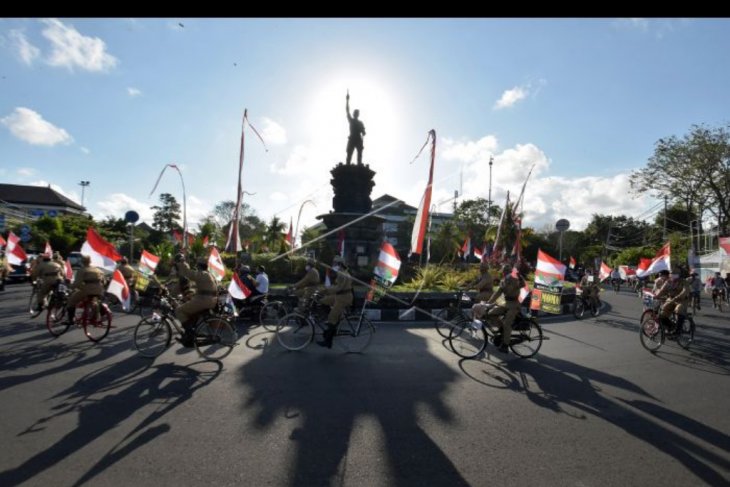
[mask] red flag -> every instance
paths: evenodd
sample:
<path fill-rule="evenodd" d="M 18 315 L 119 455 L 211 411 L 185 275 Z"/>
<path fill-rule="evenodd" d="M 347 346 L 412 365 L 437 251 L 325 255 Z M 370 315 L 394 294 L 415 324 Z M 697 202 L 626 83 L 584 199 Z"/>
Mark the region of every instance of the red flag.
<path fill-rule="evenodd" d="M 428 182 L 418 209 L 412 233 L 410 254 L 422 254 L 423 242 L 425 235 L 428 222 L 431 203 L 436 142 L 436 133 L 433 129 L 429 131 L 426 142 L 416 157 L 417 158 L 428 143 L 429 139 L 432 140 L 431 157 Z"/>
<path fill-rule="evenodd" d="M 176 230 L 173 230 L 172 234 L 173 240 L 179 243 L 182 243 L 183 240 L 182 233 Z"/>
<path fill-rule="evenodd" d="M 65 262 L 65 276 L 69 281 L 73 280 L 73 270 L 69 259 L 67 258 Z"/>
<path fill-rule="evenodd" d="M 106 269 L 113 272 L 116 268 L 115 262 L 120 260 L 123 257 L 118 253 L 113 245 L 102 238 L 92 227 L 88 227 L 86 240 L 82 246 L 81 251 L 82 255 L 90 256 L 92 265 Z"/>
<path fill-rule="evenodd" d="M 569 264 L 569 268 L 572 269 L 574 269 L 576 265 L 576 263 L 575 259 L 571 256 L 570 257 Z"/>
<path fill-rule="evenodd" d="M 602 281 L 609 278 L 612 270 L 606 263 L 602 261 L 601 264 L 599 271 L 599 280 Z"/>
<path fill-rule="evenodd" d="M 462 257 L 465 259 L 471 252 L 471 245 L 470 236 L 468 236 L 464 242 L 464 243 L 461 248 Z"/>
<path fill-rule="evenodd" d="M 670 242 L 667 242 L 657 253 L 649 266 L 647 270 L 647 274 L 651 274 L 660 272 L 662 270 L 666 270 L 671 271 L 670 254 L 671 256 Z"/>
<path fill-rule="evenodd" d="M 108 286 L 107 292 L 116 296 L 122 304 L 124 310 L 127 311 L 130 305 L 130 293 L 128 285 L 124 277 L 119 269 L 116 269 Z"/>
<path fill-rule="evenodd" d="M 209 241 L 209 237 L 207 234 L 203 239 L 202 243 L 204 247 L 205 246 L 208 246 Z"/>
<path fill-rule="evenodd" d="M 0 235 L 0 246 L 6 246 L 7 244 L 6 240 L 1 236 L 3 235 Z"/>
<path fill-rule="evenodd" d="M 293 238 L 293 223 L 291 219 L 290 220 L 290 225 L 289 230 L 285 237 L 285 243 L 291 248 L 293 248 L 293 243 L 294 245 Z"/>
<path fill-rule="evenodd" d="M 231 281 L 228 288 L 228 291 L 231 296 L 236 299 L 245 299 L 251 295 L 252 291 L 243 283 L 238 275 L 234 273 Z"/>
<path fill-rule="evenodd" d="M 53 254 L 53 251 L 51 246 L 49 242 L 47 241 L 45 245 L 45 248 L 44 253 L 50 256 L 54 255 Z"/>
<path fill-rule="evenodd" d="M 212 247 L 210 253 L 208 261 L 208 268 L 210 272 L 214 275 L 217 280 L 222 280 L 225 275 L 225 267 L 218 251 L 215 247 Z"/>
<path fill-rule="evenodd" d="M 140 270 L 145 273 L 150 274 L 154 273 L 160 259 L 159 257 L 144 250 L 143 249 L 141 256 L 139 266 Z"/>
<path fill-rule="evenodd" d="M 23 249 L 19 244 L 20 238 L 16 236 L 13 232 L 9 232 L 6 251 L 8 263 L 14 265 L 20 265 L 23 261 L 27 260 L 27 255 Z"/>
<path fill-rule="evenodd" d="M 727 255 L 730 255 L 730 237 L 720 237 L 719 240 L 719 245 L 722 250 L 724 250 Z"/>

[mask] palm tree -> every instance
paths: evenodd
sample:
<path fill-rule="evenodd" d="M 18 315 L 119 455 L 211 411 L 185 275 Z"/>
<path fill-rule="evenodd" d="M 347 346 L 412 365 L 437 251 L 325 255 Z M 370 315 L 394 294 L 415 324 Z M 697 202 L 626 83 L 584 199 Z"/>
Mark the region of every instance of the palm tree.
<path fill-rule="evenodd" d="M 264 237 L 265 237 L 266 243 L 270 251 L 281 253 L 281 250 L 284 245 L 285 232 L 286 228 L 286 224 L 274 215 L 271 220 L 267 225 Z"/>

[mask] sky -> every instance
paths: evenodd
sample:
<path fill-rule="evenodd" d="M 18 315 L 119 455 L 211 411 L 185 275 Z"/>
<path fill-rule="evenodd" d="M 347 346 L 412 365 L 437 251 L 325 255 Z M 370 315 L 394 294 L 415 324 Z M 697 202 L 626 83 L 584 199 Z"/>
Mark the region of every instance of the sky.
<path fill-rule="evenodd" d="M 243 177 L 244 200 L 266 221 L 273 216 L 296 223 L 301 208 L 300 229 L 318 222 L 316 216 L 332 210 L 331 168 L 344 159 L 348 129 L 344 98 L 349 89 L 351 110 L 358 109 L 366 129 L 363 159 L 376 173 L 372 199 L 387 193 L 418 207 L 428 176 L 427 152 L 411 163 L 432 128 L 437 134 L 433 201 L 438 211 L 450 211 L 455 189 L 462 199 L 489 196 L 489 159 L 493 156 L 492 199 L 502 206 L 507 191 L 518 193 L 530 168 L 534 167 L 525 194 L 523 224 L 542 231 L 564 217 L 576 231 L 585 227 L 594 213 L 654 218 L 656 199 L 631 194 L 628 175 L 646 164 L 660 138 L 687 134 L 693 124 L 726 125 L 730 111 L 730 67 L 723 56 L 730 47 L 730 21 L 719 19 L 62 19 L 0 19 L 0 183 L 50 185 L 76 201 L 81 201 L 81 181 L 89 181 L 83 201 L 94 217 L 121 216 L 133 209 L 148 223 L 162 191 L 183 199 L 179 177 L 168 170 L 152 197 L 153 184 L 166 163 L 178 164 L 186 181 L 188 222 L 192 229 L 220 200 L 235 199 L 243 110 L 264 138 L 268 152 L 247 125 Z"/>

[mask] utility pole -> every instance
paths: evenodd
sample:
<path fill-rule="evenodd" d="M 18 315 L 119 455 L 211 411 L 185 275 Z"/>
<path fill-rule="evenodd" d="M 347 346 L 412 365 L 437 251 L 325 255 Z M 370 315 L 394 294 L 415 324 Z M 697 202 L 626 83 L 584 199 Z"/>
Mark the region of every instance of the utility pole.
<path fill-rule="evenodd" d="M 489 179 L 488 202 L 488 220 L 490 219 L 492 202 L 491 194 L 492 192 L 492 172 L 493 160 L 493 156 L 490 156 L 489 165 Z"/>
<path fill-rule="evenodd" d="M 88 181 L 82 181 L 78 184 L 82 187 L 81 206 L 84 206 L 85 188 L 90 185 L 90 182 Z"/>
<path fill-rule="evenodd" d="M 668 198 L 665 194 L 664 199 L 664 214 L 663 235 L 663 242 L 665 242 L 667 238 L 667 204 Z"/>

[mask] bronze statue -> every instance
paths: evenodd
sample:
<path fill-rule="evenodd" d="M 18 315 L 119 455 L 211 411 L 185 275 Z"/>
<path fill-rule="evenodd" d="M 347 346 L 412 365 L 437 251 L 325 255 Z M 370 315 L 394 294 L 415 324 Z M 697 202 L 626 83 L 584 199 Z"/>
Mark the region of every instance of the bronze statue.
<path fill-rule="evenodd" d="M 347 155 L 346 164 L 350 164 L 352 156 L 354 150 L 357 149 L 357 161 L 358 165 L 362 165 L 363 139 L 365 132 L 364 124 L 359 119 L 359 110 L 355 109 L 353 113 L 354 117 L 350 115 L 349 102 L 349 89 L 346 96 L 346 110 L 350 133 L 348 138 L 348 142 L 346 150 Z"/>

